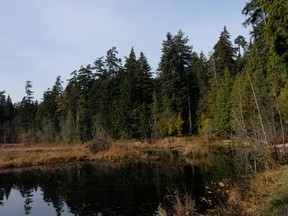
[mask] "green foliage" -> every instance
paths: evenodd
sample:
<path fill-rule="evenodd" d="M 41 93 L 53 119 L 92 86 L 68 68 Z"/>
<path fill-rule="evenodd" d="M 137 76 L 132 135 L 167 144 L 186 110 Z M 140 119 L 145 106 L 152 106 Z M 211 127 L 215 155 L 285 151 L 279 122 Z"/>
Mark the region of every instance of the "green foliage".
<path fill-rule="evenodd" d="M 13 129 L 12 120 L 14 119 L 15 115 L 15 110 L 12 103 L 10 96 L 6 97 L 8 98 L 6 100 L 5 91 L 0 91 L 0 142 L 6 143 L 7 142 L 11 142 L 15 140 L 16 138 L 14 132 L 13 134 Z"/>
<path fill-rule="evenodd" d="M 20 130 L 25 131 L 31 130 L 34 131 L 35 127 L 34 123 L 34 119 L 38 108 L 38 103 L 33 101 L 34 96 L 33 95 L 32 86 L 32 82 L 30 81 L 26 81 L 26 84 L 25 89 L 26 95 L 22 100 L 19 107 L 20 126 Z"/>
<path fill-rule="evenodd" d="M 238 56 L 241 56 L 241 47 L 244 51 L 244 52 L 246 51 L 248 44 L 245 39 L 244 36 L 240 35 L 234 40 L 234 42 L 237 46 L 238 44 Z"/>
<path fill-rule="evenodd" d="M 221 33 L 218 41 L 214 47 L 214 51 L 210 57 L 209 62 L 209 66 L 208 70 L 209 78 L 208 82 L 210 85 L 209 91 L 207 92 L 208 96 L 206 100 L 206 117 L 212 119 L 212 125 L 215 135 L 222 137 L 228 137 L 232 134 L 231 117 L 231 91 L 233 83 L 234 77 L 237 71 L 237 64 L 235 60 L 235 51 L 230 40 L 230 35 L 225 26 L 224 29 Z"/>
<path fill-rule="evenodd" d="M 235 56 L 235 49 L 232 45 L 231 41 L 230 40 L 230 35 L 225 26 L 224 29 L 221 33 L 218 41 L 215 45 L 214 47 L 214 51 L 211 57 L 213 58 L 214 64 L 213 62 L 215 81 L 217 85 L 221 83 L 221 79 L 224 75 L 224 71 L 227 69 L 232 76 L 236 73 Z"/>
<path fill-rule="evenodd" d="M 164 112 L 168 109 L 175 113 L 180 113 L 181 117 L 185 120 L 184 127 L 184 131 L 188 132 L 192 132 L 192 117 L 196 112 L 196 108 L 193 110 L 192 108 L 197 106 L 192 106 L 193 102 L 197 105 L 197 93 L 194 88 L 196 81 L 196 77 L 192 70 L 191 60 L 192 46 L 188 45 L 188 39 L 181 30 L 174 36 L 169 33 L 166 35 L 166 39 L 163 43 L 162 54 L 158 69 L 159 73 L 159 78 L 161 90 L 160 94 L 161 102 L 160 100 L 161 107 L 161 111 Z"/>
<path fill-rule="evenodd" d="M 227 68 L 224 72 L 223 81 L 222 79 L 221 85 L 217 87 L 215 101 L 213 105 L 212 116 L 213 114 L 213 123 L 215 134 L 221 137 L 228 137 L 231 133 L 231 122 L 230 120 L 231 116 L 230 111 L 231 113 L 231 102 L 230 97 L 232 82 L 230 75 L 230 73 Z"/>
<path fill-rule="evenodd" d="M 126 58 L 126 63 L 124 67 L 124 75 L 121 83 L 120 84 L 120 93 L 119 108 L 118 110 L 120 118 L 119 124 L 120 136 L 124 138 L 130 138 L 134 137 L 144 139 L 151 136 L 150 120 L 151 116 L 152 92 L 152 85 L 153 85 L 151 76 L 150 67 L 144 54 L 142 52 L 137 60 L 133 47 L 128 58 Z"/>
<path fill-rule="evenodd" d="M 196 123 L 194 127 L 198 127 L 198 131 L 201 135 L 199 128 L 202 123 L 201 124 L 202 120 L 201 118 L 202 114 L 207 112 L 208 97 L 208 93 L 210 89 L 210 87 L 208 81 L 208 65 L 207 60 L 203 53 L 201 52 L 199 56 L 196 52 L 193 52 L 191 57 L 192 69 L 192 73 L 194 77 L 190 78 L 193 80 L 193 84 L 191 87 L 192 92 L 193 92 L 191 100 L 192 104 L 192 110 L 194 110 L 194 116 L 193 121 Z"/>
<path fill-rule="evenodd" d="M 286 64 L 287 67 L 288 65 L 288 31 L 287 33 L 288 25 L 288 5 L 286 1 L 284 0 L 274 0 L 273 2 L 266 0 L 259 0 L 261 6 L 266 13 L 267 15 L 265 22 L 264 29 L 264 37 L 267 42 L 267 45 L 271 47 L 283 60 Z"/>
<path fill-rule="evenodd" d="M 283 89 L 282 87 L 280 94 L 278 98 L 279 99 L 281 115 L 285 122 L 285 124 L 288 124 L 288 88 L 287 83 Z"/>

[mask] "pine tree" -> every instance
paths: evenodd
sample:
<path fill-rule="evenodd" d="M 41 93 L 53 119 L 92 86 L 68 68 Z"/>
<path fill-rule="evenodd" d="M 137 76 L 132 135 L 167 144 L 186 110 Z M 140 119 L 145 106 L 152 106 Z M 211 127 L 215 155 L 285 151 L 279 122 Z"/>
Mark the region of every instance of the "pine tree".
<path fill-rule="evenodd" d="M 137 91 L 139 95 L 138 97 L 140 98 L 139 105 L 140 109 L 139 124 L 139 130 L 138 128 L 140 138 L 145 139 L 151 137 L 151 112 L 152 96 L 153 86 L 151 69 L 148 63 L 146 56 L 141 51 L 138 61 L 139 66 L 138 67 L 138 87 Z"/>
<path fill-rule="evenodd" d="M 116 47 L 114 47 L 108 51 L 105 58 L 98 58 L 94 63 L 96 79 L 94 83 L 93 88 L 90 92 L 91 96 L 89 97 L 91 98 L 90 103 L 94 111 L 91 116 L 94 116 L 94 127 L 93 131 L 99 131 L 94 133 L 94 137 L 97 134 L 102 137 L 108 134 L 113 137 L 117 137 L 119 128 L 118 109 L 116 101 L 119 100 L 120 94 L 120 88 L 119 90 L 121 76 L 120 74 L 122 70 L 122 60 L 117 57 L 118 51 L 117 53 Z M 98 133 L 102 130 L 101 134 Z"/>
<path fill-rule="evenodd" d="M 191 102 L 192 81 L 189 79 L 192 72 L 191 62 L 191 58 L 192 46 L 187 45 L 188 41 L 189 41 L 187 37 L 185 37 L 183 32 L 179 31 L 177 35 L 173 36 L 173 35 L 169 33 L 166 35 L 166 39 L 163 43 L 162 54 L 160 63 L 158 68 L 161 88 L 161 104 L 163 113 L 171 113 L 171 117 L 175 115 L 177 116 L 179 115 L 185 122 L 184 132 L 191 131 L 192 127 L 191 122 L 192 118 L 191 109 Z"/>
<path fill-rule="evenodd" d="M 25 89 L 26 95 L 22 100 L 20 104 L 19 112 L 20 116 L 22 130 L 26 131 L 31 131 L 33 134 L 34 137 L 34 119 L 37 111 L 38 105 L 37 100 L 35 103 L 33 100 L 34 98 L 32 88 L 32 81 L 26 81 Z"/>
<path fill-rule="evenodd" d="M 6 100 L 5 91 L 1 91 L 0 94 L 0 142 L 5 142 L 5 126 L 4 126 L 6 121 L 5 110 L 6 104 Z"/>
<path fill-rule="evenodd" d="M 243 24 L 246 27 L 250 25 L 252 26 L 252 30 L 250 33 L 253 39 L 256 41 L 262 37 L 263 35 L 263 26 L 265 23 L 266 15 L 267 15 L 265 11 L 262 8 L 259 0 L 250 0 L 249 3 L 248 1 L 242 11 L 242 14 L 246 16 L 247 18 Z"/>
<path fill-rule="evenodd" d="M 221 84 L 221 80 L 224 74 L 224 70 L 228 69 L 227 70 L 233 75 L 236 73 L 235 54 L 235 49 L 232 45 L 231 41 L 230 40 L 230 35 L 225 26 L 224 29 L 221 33 L 218 41 L 215 45 L 214 47 L 214 51 L 211 57 L 210 61 L 213 61 L 213 66 L 212 70 L 213 72 L 212 76 L 216 85 L 220 85 Z"/>
<path fill-rule="evenodd" d="M 137 92 L 137 88 L 139 84 L 137 81 L 137 75 L 138 65 L 135 53 L 133 48 L 132 48 L 128 58 L 126 58 L 126 62 L 124 68 L 125 73 L 120 85 L 120 94 L 121 92 L 119 103 L 119 110 L 120 136 L 126 138 L 131 138 L 134 136 L 138 136 L 137 132 L 138 130 L 139 114 L 138 116 L 139 110 L 137 104 L 139 104 L 140 98 L 136 97 L 139 96 L 139 92 Z"/>
<path fill-rule="evenodd" d="M 16 116 L 16 111 L 11 99 L 9 95 L 8 96 L 6 100 L 6 105 L 4 109 L 6 123 L 5 121 L 4 126 L 4 135 L 3 139 L 4 143 L 15 143 L 17 137 L 15 132 L 15 128 L 13 124 L 13 121 Z"/>
<path fill-rule="evenodd" d="M 230 73 L 227 68 L 224 72 L 223 79 L 220 86 L 218 87 L 216 96 L 215 101 L 213 107 L 213 123 L 215 134 L 221 137 L 226 138 L 230 136 L 231 134 L 231 113 L 230 115 L 231 109 L 231 103 L 230 96 L 232 84 L 231 75 L 230 77 Z"/>
<path fill-rule="evenodd" d="M 246 22 L 243 24 L 252 26 L 253 46 L 249 59 L 248 69 L 250 77 L 251 85 L 255 87 L 255 100 L 259 100 L 258 109 L 259 122 L 262 119 L 261 132 L 262 130 L 262 135 L 267 141 L 269 138 L 281 133 L 282 135 L 282 140 L 284 143 L 284 126 L 283 117 L 285 120 L 285 112 L 281 109 L 285 106 L 280 105 L 287 102 L 285 94 L 285 86 L 287 81 L 286 77 L 288 65 L 287 62 L 288 59 L 287 44 L 288 35 L 286 29 L 288 25 L 286 17 L 288 13 L 288 7 L 285 1 L 277 0 L 278 1 L 256 0 L 251 0 L 246 5 L 242 12 L 247 16 Z M 259 81 L 262 81 L 262 85 L 260 85 Z M 255 76 L 257 73 L 257 79 Z"/>
<path fill-rule="evenodd" d="M 209 89 L 208 76 L 208 65 L 207 60 L 203 53 L 201 52 L 199 57 L 196 52 L 192 52 L 192 70 L 195 77 L 193 92 L 196 93 L 192 99 L 194 105 L 195 115 L 195 122 L 197 122 L 197 127 L 202 124 L 201 121 L 201 116 L 203 116 L 206 112 L 207 114 L 208 93 Z"/>
<path fill-rule="evenodd" d="M 51 142 L 55 142 L 53 141 L 59 140 L 60 126 L 60 116 L 58 111 L 58 102 L 62 96 L 63 92 L 61 77 L 59 75 L 56 79 L 55 83 L 52 88 L 52 90 L 48 89 L 43 95 L 43 100 L 39 105 L 35 118 L 35 123 L 39 131 L 39 133 L 42 133 L 41 138 L 40 136 L 41 141 L 50 143 Z"/>
<path fill-rule="evenodd" d="M 6 100 L 5 91 L 0 91 L 0 123 L 5 122 L 6 118 L 5 117 L 5 112 Z"/>

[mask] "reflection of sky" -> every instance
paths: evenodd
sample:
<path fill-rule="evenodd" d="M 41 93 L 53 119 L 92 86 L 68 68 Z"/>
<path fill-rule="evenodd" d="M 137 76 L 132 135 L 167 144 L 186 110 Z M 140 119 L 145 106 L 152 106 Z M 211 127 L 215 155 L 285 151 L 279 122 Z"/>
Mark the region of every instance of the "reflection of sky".
<path fill-rule="evenodd" d="M 0 215 L 3 216 L 20 216 L 25 215 L 24 205 L 25 200 L 22 196 L 20 192 L 15 189 L 12 189 L 8 199 L 4 199 L 3 202 L 3 206 L 0 206 Z M 42 216 L 46 216 L 56 215 L 56 212 L 52 204 L 53 203 L 48 203 L 44 202 L 41 190 L 38 189 L 37 191 L 33 190 L 31 199 L 32 198 L 33 202 L 30 203 L 31 208 L 32 207 L 29 215 Z M 69 213 L 68 208 L 66 204 L 64 204 L 63 207 L 63 211 L 61 215 L 63 216 L 74 215 L 71 213 Z"/>

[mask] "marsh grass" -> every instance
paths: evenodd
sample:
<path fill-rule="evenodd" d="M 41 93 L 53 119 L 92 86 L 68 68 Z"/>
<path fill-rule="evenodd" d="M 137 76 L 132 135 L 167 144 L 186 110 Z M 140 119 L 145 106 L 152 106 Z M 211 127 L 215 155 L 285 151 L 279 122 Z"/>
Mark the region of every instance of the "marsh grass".
<path fill-rule="evenodd" d="M 173 195 L 170 195 L 165 198 L 169 199 L 169 200 L 171 207 L 167 209 L 163 208 L 160 205 L 159 208 L 159 216 L 166 216 L 170 215 L 177 216 L 191 216 L 198 215 L 196 212 L 196 206 L 195 202 L 191 196 L 191 195 L 187 193 L 181 194 L 177 191 L 175 191 Z"/>
<path fill-rule="evenodd" d="M 35 145 L 15 144 L 11 144 L 9 145 L 1 145 L 0 150 L 1 157 L 0 158 L 0 168 L 22 167 L 51 164 L 60 163 L 71 162 L 75 161 L 84 160 L 87 156 L 88 152 L 84 145 L 47 145 L 39 144 Z"/>
<path fill-rule="evenodd" d="M 101 159 L 113 161 L 117 161 L 123 159 L 129 159 L 136 157 L 140 154 L 140 150 L 138 146 L 135 144 L 131 143 L 128 145 L 124 143 L 120 142 L 114 142 L 108 150 L 99 152 L 91 157 L 93 159 Z"/>
<path fill-rule="evenodd" d="M 146 143 L 142 143 L 133 141 L 123 141 L 125 140 L 112 143 L 109 149 L 94 153 L 89 150 L 89 143 L 61 144 L 0 144 L 0 168 L 7 168 L 26 167 L 31 166 L 73 162 L 82 161 L 101 161 L 105 160 L 114 162 L 115 161 L 119 161 L 127 159 L 138 158 L 142 157 L 142 149 L 147 148 L 150 144 Z"/>
<path fill-rule="evenodd" d="M 23 167 L 59 163 L 63 163 L 81 161 L 93 161 L 98 160 L 119 161 L 127 159 L 142 159 L 151 160 L 156 159 L 162 154 L 157 154 L 151 157 L 145 153 L 151 150 L 157 152 L 175 150 L 181 155 L 193 159 L 205 158 L 209 150 L 208 145 L 206 145 L 202 139 L 197 137 L 171 137 L 163 139 L 142 141 L 142 142 L 130 140 L 116 140 L 118 141 L 108 140 L 111 144 L 109 148 L 99 152 L 94 153 L 89 150 L 89 145 L 92 143 L 82 143 L 66 144 L 62 143 L 42 144 L 0 144 L 0 168 Z"/>

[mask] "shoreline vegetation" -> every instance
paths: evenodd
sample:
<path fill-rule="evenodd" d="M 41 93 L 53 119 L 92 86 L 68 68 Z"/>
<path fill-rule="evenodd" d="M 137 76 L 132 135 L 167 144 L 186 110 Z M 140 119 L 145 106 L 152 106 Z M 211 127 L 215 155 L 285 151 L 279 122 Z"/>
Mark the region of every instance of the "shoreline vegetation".
<path fill-rule="evenodd" d="M 40 166 L 54 166 L 78 162 L 99 162 L 118 163 L 124 161 L 157 161 L 160 156 L 151 152 L 176 151 L 185 159 L 185 163 L 189 163 L 197 165 L 202 162 L 202 158 L 207 158 L 208 153 L 213 149 L 221 148 L 250 149 L 255 148 L 255 143 L 238 140 L 213 140 L 213 146 L 199 137 L 171 137 L 166 139 L 152 140 L 148 142 L 129 141 L 123 140 L 105 142 L 101 140 L 85 143 L 63 144 L 64 143 L 42 144 L 0 144 L 0 172 L 7 172 L 19 170 L 37 168 Z M 287 203 L 288 199 L 288 165 L 281 165 L 275 162 L 272 169 L 266 169 L 260 172 L 255 170 L 255 173 L 244 178 L 242 183 L 232 183 L 227 192 L 227 203 L 208 212 L 204 215 L 240 215 L 282 215 L 288 207 Z M 182 194 L 176 193 L 175 198 L 174 211 L 173 215 L 181 215 L 184 211 L 188 210 L 193 213 L 187 215 L 192 215 L 196 212 L 194 200 L 187 194 Z M 159 209 L 160 215 L 171 215 L 163 209 Z M 99 148 L 96 148 L 97 144 Z"/>
<path fill-rule="evenodd" d="M 0 144 L 0 152 L 2 156 L 0 159 L 0 169 L 15 168 L 28 167 L 42 165 L 47 165 L 61 163 L 88 161 L 98 161 L 118 162 L 126 159 L 137 160 L 149 157 L 150 161 L 153 157 L 148 156 L 149 151 L 174 150 L 178 150 L 183 155 L 191 153 L 196 155 L 205 154 L 208 150 L 208 145 L 196 138 L 179 138 L 173 137 L 171 138 L 166 138 L 162 140 L 153 140 L 143 142 L 127 140 L 109 141 L 98 140 L 85 143 L 80 143 L 66 144 L 62 143 L 40 144 L 20 143 L 22 144 Z"/>

